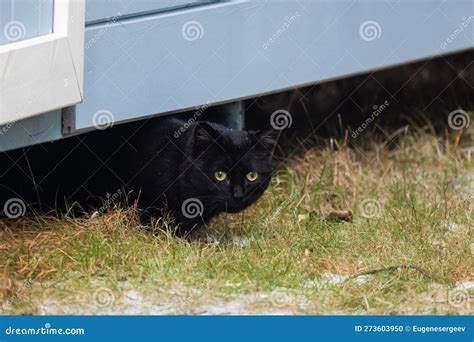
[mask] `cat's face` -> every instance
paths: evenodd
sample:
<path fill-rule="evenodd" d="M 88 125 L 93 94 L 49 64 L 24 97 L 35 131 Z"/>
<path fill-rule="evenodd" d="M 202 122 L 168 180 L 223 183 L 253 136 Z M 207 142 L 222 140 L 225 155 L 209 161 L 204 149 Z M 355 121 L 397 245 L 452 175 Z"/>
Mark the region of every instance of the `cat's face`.
<path fill-rule="evenodd" d="M 231 130 L 220 125 L 204 123 L 200 123 L 194 128 L 192 146 L 193 151 L 185 181 L 188 182 L 186 188 L 195 193 L 194 197 L 198 198 L 204 203 L 204 210 L 234 213 L 244 209 L 257 200 L 264 192 L 268 186 L 272 173 L 271 155 L 274 143 L 274 132 L 266 132 L 262 133 Z"/>

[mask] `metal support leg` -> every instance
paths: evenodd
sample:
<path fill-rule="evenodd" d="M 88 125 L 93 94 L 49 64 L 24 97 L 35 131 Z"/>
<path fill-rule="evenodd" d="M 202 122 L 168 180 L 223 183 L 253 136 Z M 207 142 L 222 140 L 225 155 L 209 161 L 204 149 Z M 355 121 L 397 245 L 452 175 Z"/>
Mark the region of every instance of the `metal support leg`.
<path fill-rule="evenodd" d="M 225 114 L 225 125 L 236 130 L 243 130 L 245 123 L 245 110 L 243 101 L 238 101 L 226 104 L 223 106 Z"/>

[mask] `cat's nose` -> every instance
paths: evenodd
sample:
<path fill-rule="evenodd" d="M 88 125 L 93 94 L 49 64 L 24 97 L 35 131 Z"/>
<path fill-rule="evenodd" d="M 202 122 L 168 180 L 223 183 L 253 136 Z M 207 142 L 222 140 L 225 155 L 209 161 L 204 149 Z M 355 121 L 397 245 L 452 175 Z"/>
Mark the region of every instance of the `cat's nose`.
<path fill-rule="evenodd" d="M 238 185 L 234 187 L 233 191 L 233 195 L 234 199 L 242 199 L 243 197 L 243 190 L 241 186 L 239 185 Z"/>

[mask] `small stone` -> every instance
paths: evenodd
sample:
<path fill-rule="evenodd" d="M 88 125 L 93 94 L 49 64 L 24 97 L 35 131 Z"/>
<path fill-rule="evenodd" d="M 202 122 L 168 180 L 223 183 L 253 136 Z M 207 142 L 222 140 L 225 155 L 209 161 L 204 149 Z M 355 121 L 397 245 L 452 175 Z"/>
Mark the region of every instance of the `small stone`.
<path fill-rule="evenodd" d="M 241 247 L 246 247 L 250 246 L 251 242 L 253 242 L 255 239 L 251 237 L 252 238 L 248 238 L 244 237 L 243 238 L 236 236 L 234 236 L 232 240 L 233 240 L 233 244 L 238 246 Z"/>
<path fill-rule="evenodd" d="M 446 244 L 444 240 L 433 240 L 431 243 L 435 246 L 443 248 L 447 245 Z"/>
<path fill-rule="evenodd" d="M 327 272 L 323 274 L 323 278 L 328 282 L 331 284 L 338 284 L 343 282 L 348 279 L 348 276 L 343 275 L 333 274 L 329 272 Z"/>
<path fill-rule="evenodd" d="M 443 222 L 441 226 L 441 227 L 450 231 L 451 232 L 456 232 L 462 230 L 464 226 L 463 225 L 452 222 Z"/>
<path fill-rule="evenodd" d="M 355 280 L 358 285 L 362 285 L 370 281 L 374 278 L 372 275 L 363 275 L 356 277 Z"/>
<path fill-rule="evenodd" d="M 456 285 L 457 288 L 463 288 L 468 290 L 470 289 L 474 289 L 474 280 L 467 280 L 465 281 L 457 282 Z"/>

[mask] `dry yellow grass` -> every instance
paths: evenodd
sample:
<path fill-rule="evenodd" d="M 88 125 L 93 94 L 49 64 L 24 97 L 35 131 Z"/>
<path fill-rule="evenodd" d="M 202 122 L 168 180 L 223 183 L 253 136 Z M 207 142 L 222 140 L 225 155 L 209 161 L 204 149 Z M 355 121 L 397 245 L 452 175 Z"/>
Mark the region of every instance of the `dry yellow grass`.
<path fill-rule="evenodd" d="M 384 143 L 368 143 L 350 148 L 343 142 L 334 142 L 327 147 L 309 148 L 281 164 L 266 195 L 253 207 L 241 214 L 221 216 L 189 240 L 178 239 L 155 228 L 139 226 L 135 209 L 116 208 L 99 217 L 67 218 L 39 217 L 14 221 L 0 221 L 0 298 L 4 313 L 242 313 L 357 313 L 361 314 L 426 313 L 433 314 L 472 313 L 470 281 L 474 281 L 473 234 L 474 165 L 471 133 L 443 139 L 427 134 L 412 134 L 398 140 L 398 147 L 389 150 Z M 352 211 L 352 221 L 326 220 L 327 214 L 338 210 Z"/>

